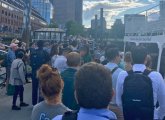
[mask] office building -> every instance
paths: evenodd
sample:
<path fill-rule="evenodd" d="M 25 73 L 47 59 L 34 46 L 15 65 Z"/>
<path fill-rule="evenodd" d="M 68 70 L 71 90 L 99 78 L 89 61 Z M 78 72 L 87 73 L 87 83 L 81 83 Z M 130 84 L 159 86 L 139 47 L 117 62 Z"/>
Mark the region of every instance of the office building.
<path fill-rule="evenodd" d="M 74 21 L 78 23 L 82 24 L 82 0 L 51 0 L 53 5 L 54 10 L 53 11 L 54 13 L 53 16 L 54 14 L 53 18 L 56 23 L 61 26 L 65 26 L 65 24 L 69 21 Z"/>
<path fill-rule="evenodd" d="M 49 0 L 32 0 L 32 5 L 41 15 L 48 23 L 50 23 L 51 11 L 51 2 L 50 4 Z"/>

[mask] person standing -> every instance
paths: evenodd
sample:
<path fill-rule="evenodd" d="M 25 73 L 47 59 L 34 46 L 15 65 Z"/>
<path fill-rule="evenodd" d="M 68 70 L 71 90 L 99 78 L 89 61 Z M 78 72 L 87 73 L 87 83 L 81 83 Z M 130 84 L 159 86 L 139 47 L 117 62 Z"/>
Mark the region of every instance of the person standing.
<path fill-rule="evenodd" d="M 67 111 L 71 110 L 64 106 L 61 100 L 63 86 L 64 86 L 63 80 L 62 80 L 58 71 L 53 68 L 52 68 L 48 65 L 42 65 L 40 69 L 39 68 L 38 73 L 37 75 L 39 79 L 42 93 L 44 98 L 44 101 L 41 102 L 34 106 L 32 113 L 32 117 L 31 115 L 32 120 L 50 120 L 54 117 L 58 115 L 63 114 Z"/>
<path fill-rule="evenodd" d="M 36 76 L 37 74 L 37 70 L 44 64 L 48 63 L 50 59 L 49 54 L 44 50 L 43 49 L 43 41 L 38 41 L 37 43 L 38 49 L 35 50 L 31 53 L 30 58 L 30 64 L 32 68 L 32 104 L 35 105 L 37 104 L 39 96 L 38 97 L 39 84 L 38 80 Z"/>
<path fill-rule="evenodd" d="M 12 62 L 16 59 L 15 52 L 18 48 L 18 44 L 12 43 L 11 42 L 10 47 L 6 56 L 7 63 L 6 70 L 7 76 L 6 83 L 6 87 L 7 95 L 13 95 L 13 88 L 9 83 L 10 75 L 11 71 L 10 73 L 11 67 Z"/>
<path fill-rule="evenodd" d="M 79 107 L 74 97 L 74 78 L 76 71 L 77 73 L 78 68 L 80 65 L 80 54 L 76 52 L 72 52 L 68 54 L 67 57 L 67 62 L 68 68 L 61 73 L 61 76 L 64 81 L 64 85 L 63 94 L 62 100 L 65 106 L 66 106 L 73 110 L 78 110 L 79 108 Z"/>
<path fill-rule="evenodd" d="M 22 109 L 20 107 L 25 107 L 29 105 L 26 103 L 24 103 L 23 98 L 24 87 L 23 86 L 25 83 L 25 66 L 22 60 L 22 59 L 24 55 L 25 54 L 21 51 L 18 51 L 16 55 L 16 59 L 12 62 L 11 68 L 10 83 L 12 86 L 13 84 L 15 89 L 14 90 L 13 99 L 12 106 L 12 110 L 18 110 Z M 16 104 L 17 98 L 19 94 L 20 100 L 20 106 L 19 108 Z"/>
<path fill-rule="evenodd" d="M 92 62 L 90 63 L 85 64 L 76 72 L 74 84 L 75 90 L 75 97 L 80 107 L 80 109 L 78 112 L 74 113 L 75 112 L 66 113 L 63 115 L 56 116 L 53 120 L 117 120 L 117 118 L 115 114 L 111 111 L 109 109 L 109 104 L 111 100 L 113 95 L 112 82 L 111 74 L 109 70 L 107 69 L 102 65 L 97 63 Z"/>
<path fill-rule="evenodd" d="M 153 71 L 149 71 L 146 66 L 145 64 L 147 59 L 147 51 L 145 47 L 141 46 L 136 46 L 131 50 L 133 62 L 134 63 L 131 71 L 122 71 L 119 75 L 117 82 L 116 91 L 116 99 L 117 105 L 123 109 L 124 116 L 125 120 L 136 120 L 134 119 L 143 120 L 153 120 L 151 119 L 158 120 L 162 120 L 165 115 L 165 82 L 163 78 L 159 72 Z M 159 103 L 159 107 L 157 109 L 156 104 Z"/>

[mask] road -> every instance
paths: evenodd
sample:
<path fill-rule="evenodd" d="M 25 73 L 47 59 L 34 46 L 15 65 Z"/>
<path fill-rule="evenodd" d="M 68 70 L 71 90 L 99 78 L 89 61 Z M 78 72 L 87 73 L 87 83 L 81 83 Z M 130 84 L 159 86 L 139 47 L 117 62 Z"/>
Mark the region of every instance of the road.
<path fill-rule="evenodd" d="M 31 120 L 31 116 L 32 108 L 33 108 L 31 104 L 31 83 L 27 84 L 26 84 L 24 88 L 25 89 L 24 94 L 24 101 L 29 104 L 31 105 L 29 107 L 25 107 L 20 110 L 21 111 L 15 111 L 11 110 L 12 102 L 12 96 L 8 96 L 4 94 L 6 93 L 5 88 L 1 89 L 0 90 L 0 120 Z M 18 106 L 19 104 L 19 97 L 17 101 Z"/>

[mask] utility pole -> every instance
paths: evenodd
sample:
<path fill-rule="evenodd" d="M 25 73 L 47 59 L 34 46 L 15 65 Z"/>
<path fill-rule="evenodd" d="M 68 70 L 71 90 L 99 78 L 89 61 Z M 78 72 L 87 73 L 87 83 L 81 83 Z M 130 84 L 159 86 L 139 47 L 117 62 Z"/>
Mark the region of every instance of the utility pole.
<path fill-rule="evenodd" d="M 24 2 L 23 18 L 23 22 L 22 37 L 22 42 L 24 42 L 28 45 L 26 46 L 29 46 L 29 44 L 31 37 L 31 18 L 30 20 L 31 16 L 31 0 L 23 0 Z"/>

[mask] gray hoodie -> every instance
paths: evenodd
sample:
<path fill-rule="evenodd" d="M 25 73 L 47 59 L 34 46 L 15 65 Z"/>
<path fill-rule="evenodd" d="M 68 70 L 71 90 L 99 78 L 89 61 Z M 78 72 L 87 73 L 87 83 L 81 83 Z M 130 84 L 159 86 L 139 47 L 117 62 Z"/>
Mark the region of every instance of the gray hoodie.
<path fill-rule="evenodd" d="M 10 84 L 13 85 L 23 85 L 25 82 L 25 66 L 22 60 L 20 59 L 15 59 L 12 63 L 11 67 L 10 80 Z"/>

